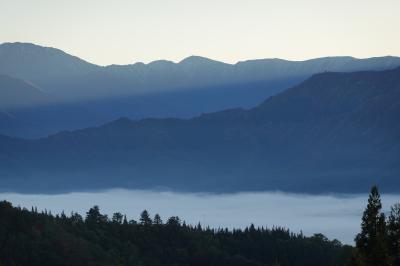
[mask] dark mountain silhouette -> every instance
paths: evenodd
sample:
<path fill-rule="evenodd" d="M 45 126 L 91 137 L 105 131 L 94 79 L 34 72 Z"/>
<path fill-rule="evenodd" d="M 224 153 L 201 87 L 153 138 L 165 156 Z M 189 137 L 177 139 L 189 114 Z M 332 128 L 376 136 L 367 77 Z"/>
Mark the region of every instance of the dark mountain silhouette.
<path fill-rule="evenodd" d="M 315 75 L 298 85 L 266 100 L 258 106 L 249 110 L 233 109 L 204 115 L 191 119 L 146 119 L 138 121 L 122 118 L 102 126 L 69 132 L 64 132 L 37 140 L 26 140 L 4 137 L 0 140 L 2 189 L 61 189 L 119 187 L 152 188 L 160 186 L 183 190 L 234 191 L 276 189 L 307 192 L 362 192 L 372 184 L 379 184 L 384 191 L 398 191 L 400 167 L 400 127 L 398 121 L 400 114 L 400 68 L 381 72 L 325 73 Z"/>

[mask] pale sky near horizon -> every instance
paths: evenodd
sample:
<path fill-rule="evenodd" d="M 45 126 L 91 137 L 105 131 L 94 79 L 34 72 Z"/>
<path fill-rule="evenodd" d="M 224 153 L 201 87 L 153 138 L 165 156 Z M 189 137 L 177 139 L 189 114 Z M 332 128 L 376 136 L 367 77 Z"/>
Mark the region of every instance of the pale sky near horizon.
<path fill-rule="evenodd" d="M 93 63 L 102 65 L 115 64 L 126 64 L 140 61 L 147 62 L 159 59 L 165 59 L 177 62 L 190 55 L 199 55 L 226 62 L 232 63 L 242 60 L 260 58 L 281 58 L 293 60 L 300 60 L 325 56 L 348 55 L 360 58 L 389 55 L 400 56 L 400 0 L 296 0 L 158 0 L 117 0 L 113 1 L 99 0 L 0 0 L 0 42 L 30 42 L 45 46 L 55 47 Z"/>

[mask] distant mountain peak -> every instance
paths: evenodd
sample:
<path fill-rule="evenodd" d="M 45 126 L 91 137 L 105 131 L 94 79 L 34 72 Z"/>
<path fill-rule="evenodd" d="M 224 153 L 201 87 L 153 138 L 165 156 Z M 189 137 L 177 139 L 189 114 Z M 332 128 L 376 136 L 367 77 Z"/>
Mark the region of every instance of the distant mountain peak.
<path fill-rule="evenodd" d="M 19 42 L 6 42 L 1 44 L 0 43 L 0 48 L 11 49 L 15 51 L 18 50 L 22 52 L 31 52 L 31 51 L 36 53 L 40 51 L 40 50 L 48 52 L 50 51 L 55 53 L 59 53 L 65 55 L 69 55 L 65 52 L 59 49 L 51 47 L 42 46 L 35 44 L 31 43 Z M 70 55 L 68 56 L 71 56 L 77 58 L 77 57 Z M 78 59 L 81 60 L 83 59 Z"/>
<path fill-rule="evenodd" d="M 93 64 L 82 59 L 76 56 L 69 54 L 62 50 L 57 48 L 38 45 L 37 44 L 21 42 L 6 42 L 0 44 L 0 53 L 19 52 L 36 56 L 49 56 L 49 55 L 58 57 L 69 58 L 83 64 L 92 65 L 90 66 L 98 67 L 97 65 Z"/>
<path fill-rule="evenodd" d="M 37 84 L 45 90 L 47 89 L 45 83 L 48 82 L 50 83 L 57 79 L 69 79 L 74 76 L 80 76 L 99 70 L 99 66 L 90 63 L 56 48 L 40 46 L 32 43 L 23 43 L 18 42 L 14 43 L 6 43 L 0 44 L 0 73 L 5 74 Z"/>
<path fill-rule="evenodd" d="M 0 46 L 7 47 L 43 47 L 32 43 L 18 42 L 3 42 L 5 43 L 1 43 Z"/>
<path fill-rule="evenodd" d="M 179 64 L 207 64 L 212 63 L 225 64 L 227 64 L 219 61 L 218 61 L 205 57 L 193 55 L 188 57 L 187 57 L 180 61 Z"/>
<path fill-rule="evenodd" d="M 251 59 L 240 61 L 239 61 L 235 64 L 239 64 L 253 62 L 289 62 L 289 60 L 278 58 L 263 58 L 259 59 Z"/>
<path fill-rule="evenodd" d="M 167 66 L 175 64 L 174 62 L 167 60 L 157 60 L 153 61 L 147 64 L 149 66 L 157 67 L 162 66 Z"/>

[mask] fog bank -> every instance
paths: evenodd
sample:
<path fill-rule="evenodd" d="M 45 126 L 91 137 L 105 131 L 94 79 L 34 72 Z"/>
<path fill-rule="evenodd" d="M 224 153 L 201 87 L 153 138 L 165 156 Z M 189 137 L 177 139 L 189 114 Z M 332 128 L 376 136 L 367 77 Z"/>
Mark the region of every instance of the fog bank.
<path fill-rule="evenodd" d="M 141 211 L 147 209 L 152 216 L 156 213 L 160 214 L 164 221 L 171 216 L 176 215 L 189 224 L 196 224 L 200 221 L 202 225 L 208 225 L 214 228 L 222 227 L 235 228 L 243 228 L 253 223 L 257 226 L 283 226 L 294 232 L 302 232 L 306 235 L 311 235 L 315 233 L 322 233 L 331 239 L 336 238 L 344 243 L 353 244 L 354 235 L 359 231 L 362 213 L 367 203 L 367 195 L 313 195 L 291 194 L 279 192 L 265 192 L 255 193 L 247 192 L 231 194 L 180 193 L 165 191 L 125 190 L 116 189 L 97 192 L 77 192 L 65 194 L 47 195 L 7 193 L 0 193 L 0 200 L 9 200 L 13 205 L 29 208 L 35 206 L 40 210 L 49 209 L 54 215 L 64 210 L 67 215 L 72 211 L 78 212 L 84 216 L 87 210 L 94 205 L 99 205 L 101 212 L 109 215 L 118 211 L 126 214 L 128 219 L 138 220 Z M 388 211 L 393 204 L 400 201 L 400 195 L 382 195 L 384 211 Z"/>

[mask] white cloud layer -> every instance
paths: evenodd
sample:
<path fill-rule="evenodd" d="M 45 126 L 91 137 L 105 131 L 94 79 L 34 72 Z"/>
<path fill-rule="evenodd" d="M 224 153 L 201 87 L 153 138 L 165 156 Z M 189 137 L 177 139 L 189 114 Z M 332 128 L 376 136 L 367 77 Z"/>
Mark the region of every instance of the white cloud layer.
<path fill-rule="evenodd" d="M 49 195 L 40 195 L 5 193 L 0 194 L 0 200 L 4 199 L 12 202 L 16 206 L 28 207 L 35 206 L 40 210 L 51 210 L 53 214 L 64 211 L 68 214 L 72 211 L 76 211 L 84 215 L 87 210 L 94 205 L 99 205 L 102 212 L 109 215 L 118 211 L 127 214 L 128 219 L 138 220 L 141 211 L 146 209 L 153 215 L 158 212 L 164 220 L 173 215 L 177 215 L 190 224 L 200 223 L 214 227 L 243 228 L 253 223 L 257 226 L 283 226 L 295 232 L 302 230 L 304 234 L 323 233 L 331 239 L 336 238 L 345 243 L 352 244 L 355 234 L 359 231 L 362 213 L 367 203 L 367 195 L 310 195 L 292 194 L 277 192 L 242 193 L 230 194 L 202 194 L 133 190 L 110 190 L 98 192 L 77 192 L 65 194 Z M 394 203 L 400 201 L 400 195 L 382 195 L 384 209 L 386 213 Z"/>

